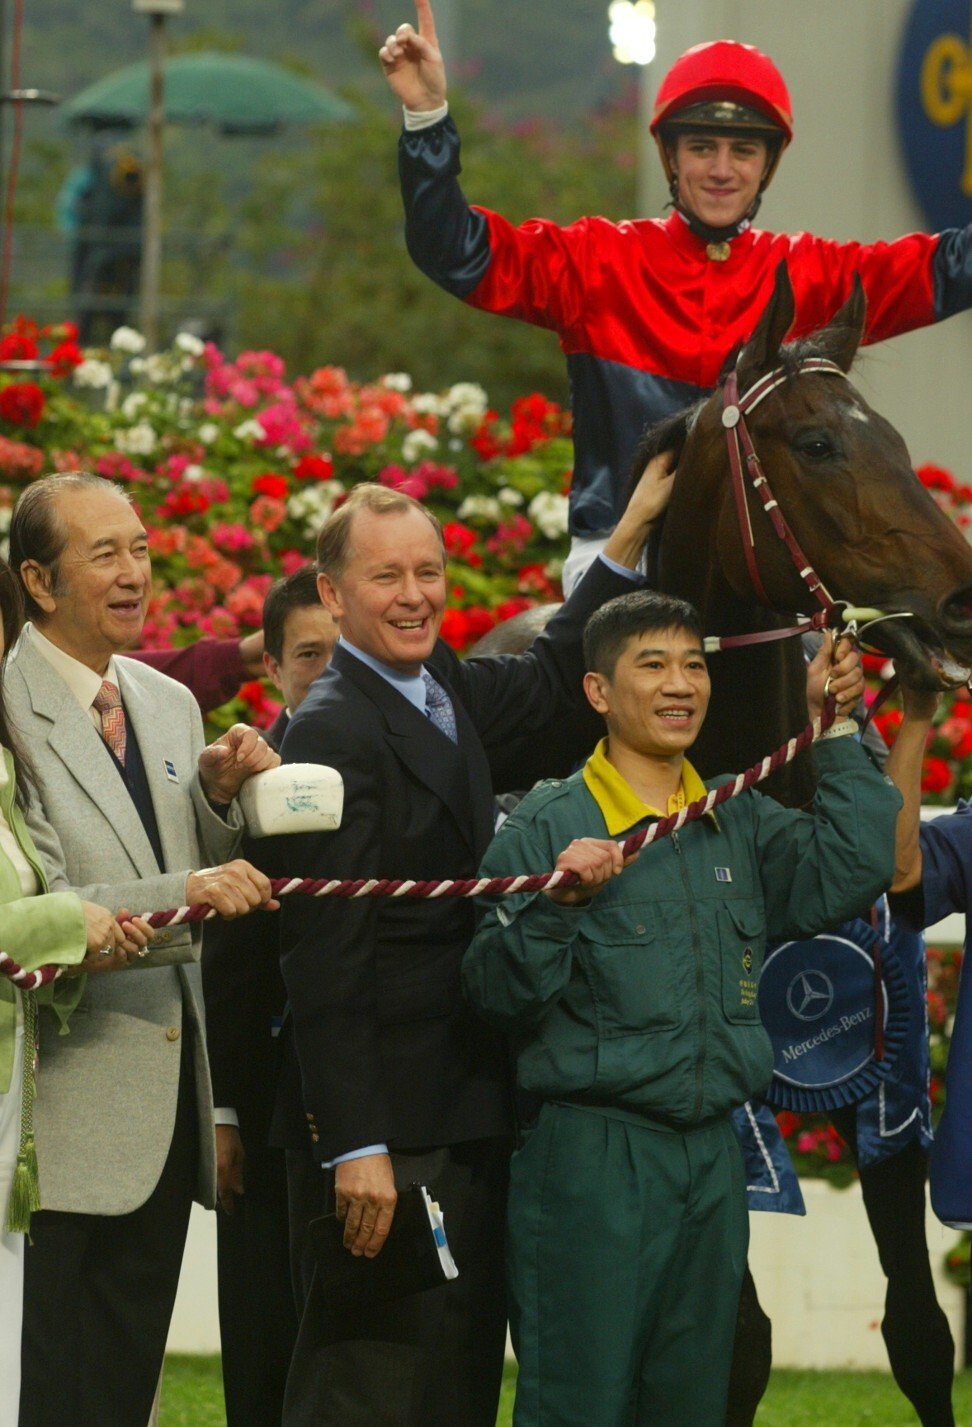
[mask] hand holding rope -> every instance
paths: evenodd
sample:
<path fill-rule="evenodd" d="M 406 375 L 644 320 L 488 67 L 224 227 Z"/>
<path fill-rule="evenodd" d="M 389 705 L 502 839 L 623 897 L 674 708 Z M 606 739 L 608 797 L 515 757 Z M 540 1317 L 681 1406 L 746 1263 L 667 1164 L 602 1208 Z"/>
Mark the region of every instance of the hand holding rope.
<path fill-rule="evenodd" d="M 450 879 L 419 881 L 408 879 L 349 879 L 271 878 L 272 894 L 275 898 L 294 895 L 351 899 L 387 897 L 412 900 L 512 895 L 574 885 L 580 880 L 575 872 L 551 872 L 490 878 Z M 626 859 L 765 780 L 818 740 L 835 721 L 837 712 L 834 700 L 828 696 L 821 716 L 761 761 L 679 811 L 626 838 L 620 845 Z M 60 977 L 68 968 L 48 964 L 30 972 L 23 969 L 0 949 L 0 972 L 22 990 L 36 990 Z M 143 914 L 143 919 L 154 928 L 193 924 L 211 919 L 218 914 L 206 903 Z"/>

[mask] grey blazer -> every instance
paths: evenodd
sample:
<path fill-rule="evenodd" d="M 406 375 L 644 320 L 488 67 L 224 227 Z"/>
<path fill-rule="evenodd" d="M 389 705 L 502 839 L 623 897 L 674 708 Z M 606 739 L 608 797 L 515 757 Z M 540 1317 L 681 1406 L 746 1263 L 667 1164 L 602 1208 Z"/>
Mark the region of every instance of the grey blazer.
<path fill-rule="evenodd" d="M 85 899 L 138 914 L 183 905 L 187 873 L 237 855 L 241 821 L 235 804 L 227 822 L 212 811 L 202 792 L 195 767 L 205 740 L 199 708 L 187 689 L 148 666 L 122 657 L 116 660 L 122 697 L 143 758 L 164 851 L 165 869 L 161 875 L 139 815 L 99 734 L 64 681 L 32 643 L 29 625 L 9 657 L 3 689 L 11 721 L 29 753 L 37 782 L 27 821 L 54 890 L 71 888 Z M 201 944 L 201 928 L 158 933 L 149 955 L 130 970 L 89 978 L 66 1033 L 60 1034 L 52 1012 L 42 1010 L 36 1127 L 43 1208 L 113 1216 L 131 1212 L 145 1202 L 160 1178 L 174 1128 L 182 1034 L 192 1035 L 200 1134 L 200 1171 L 196 1198 L 210 1208 L 216 1195 L 212 1108 L 197 966 Z"/>

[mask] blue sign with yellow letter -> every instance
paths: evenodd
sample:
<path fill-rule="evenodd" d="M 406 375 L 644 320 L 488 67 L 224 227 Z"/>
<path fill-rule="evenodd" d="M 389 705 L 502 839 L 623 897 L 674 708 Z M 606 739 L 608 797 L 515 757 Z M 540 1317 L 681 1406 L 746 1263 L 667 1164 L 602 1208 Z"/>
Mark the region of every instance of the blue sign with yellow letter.
<path fill-rule="evenodd" d="M 897 90 L 899 133 L 912 186 L 933 231 L 972 223 L 972 0 L 915 0 L 905 27 L 899 64 Z"/>

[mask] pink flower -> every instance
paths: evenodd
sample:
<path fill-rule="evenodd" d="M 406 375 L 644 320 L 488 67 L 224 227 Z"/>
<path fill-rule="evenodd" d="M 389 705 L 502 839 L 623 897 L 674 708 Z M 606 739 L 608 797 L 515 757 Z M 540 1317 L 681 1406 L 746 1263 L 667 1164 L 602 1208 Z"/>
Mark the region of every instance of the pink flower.
<path fill-rule="evenodd" d="M 286 447 L 295 454 L 308 450 L 313 444 L 312 439 L 299 417 L 292 402 L 282 402 L 267 407 L 257 415 L 256 420 L 263 432 L 263 438 L 256 442 L 261 446 Z"/>
<path fill-rule="evenodd" d="M 419 500 L 424 500 L 428 494 L 428 485 L 416 472 L 406 473 L 402 467 L 395 465 L 389 465 L 380 472 L 378 479 L 381 484 Z"/>
<path fill-rule="evenodd" d="M 210 529 L 209 537 L 213 545 L 218 549 L 228 554 L 237 554 L 252 549 L 256 543 L 254 536 L 246 527 L 239 523 L 217 523 Z"/>
<path fill-rule="evenodd" d="M 249 508 L 250 519 L 254 524 L 259 526 L 268 533 L 275 531 L 284 521 L 287 515 L 286 503 L 273 497 L 265 496 L 258 496 L 251 504 Z"/>
<path fill-rule="evenodd" d="M 289 576 L 309 563 L 307 553 L 294 549 L 288 549 L 279 553 L 278 558 L 283 576 Z"/>
<path fill-rule="evenodd" d="M 458 472 L 452 467 L 439 465 L 425 459 L 414 470 L 414 474 L 424 480 L 430 488 L 439 488 L 445 490 L 455 489 L 459 483 Z"/>

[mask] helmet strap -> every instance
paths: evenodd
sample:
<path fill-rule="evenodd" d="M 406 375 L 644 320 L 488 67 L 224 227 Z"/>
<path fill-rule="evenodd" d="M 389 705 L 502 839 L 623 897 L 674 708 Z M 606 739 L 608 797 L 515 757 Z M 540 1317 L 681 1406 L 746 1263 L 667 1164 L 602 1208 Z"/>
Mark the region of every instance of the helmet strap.
<path fill-rule="evenodd" d="M 707 244 L 717 244 L 729 241 L 739 236 L 750 228 L 756 216 L 762 200 L 762 192 L 758 193 L 748 212 L 734 224 L 716 227 L 706 224 L 680 202 L 678 191 L 677 176 L 673 176 L 670 185 L 673 206 L 693 233 Z"/>

